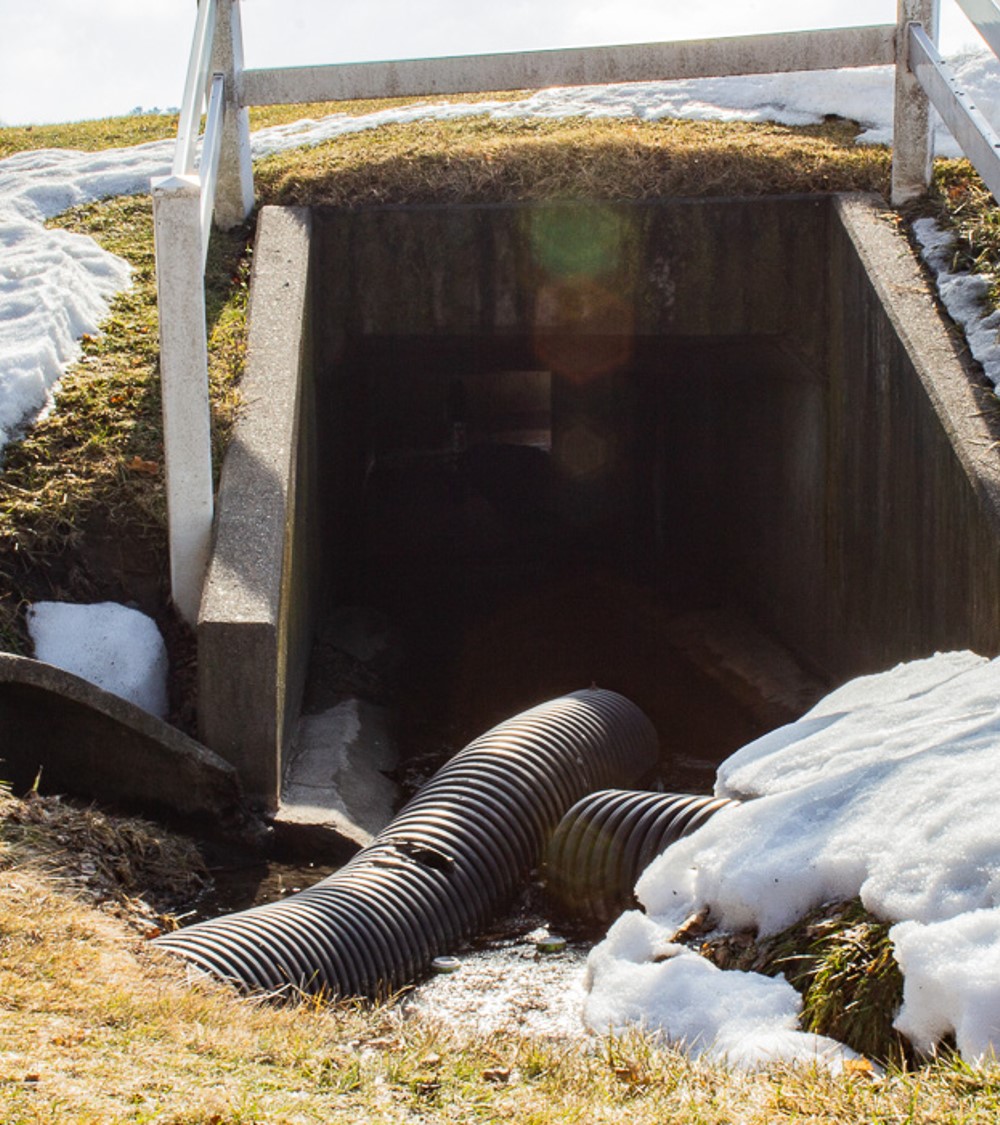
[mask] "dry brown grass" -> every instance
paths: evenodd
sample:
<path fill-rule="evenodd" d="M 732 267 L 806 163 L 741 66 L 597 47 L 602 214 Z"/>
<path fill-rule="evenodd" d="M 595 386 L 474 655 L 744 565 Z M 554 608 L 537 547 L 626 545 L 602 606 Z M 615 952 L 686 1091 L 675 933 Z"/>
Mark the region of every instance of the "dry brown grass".
<path fill-rule="evenodd" d="M 405 1019 L 397 1007 L 274 1005 L 243 999 L 223 985 L 189 977 L 181 963 L 150 946 L 139 931 L 147 927 L 143 913 L 124 916 L 102 880 L 77 879 L 52 860 L 62 851 L 116 849 L 131 880 L 141 871 L 155 884 L 165 874 L 161 865 L 136 862 L 136 858 L 185 846 L 155 828 L 54 801 L 0 797 L 0 1121 L 68 1125 L 128 1122 L 168 1125 L 325 1122 L 511 1122 L 551 1125 L 569 1121 L 658 1125 L 668 1121 L 702 1125 L 786 1123 L 993 1123 L 1000 1108 L 1000 1073 L 947 1064 L 879 1077 L 863 1066 L 840 1078 L 801 1066 L 748 1075 L 696 1063 L 638 1033 L 621 1038 L 547 1042 L 504 1031 L 477 1038 L 419 1019 Z"/>
<path fill-rule="evenodd" d="M 262 161 L 256 173 L 261 200 L 272 203 L 353 206 L 392 203 L 498 202 L 544 199 L 645 199 L 669 196 L 746 195 L 845 190 L 887 192 L 890 172 L 887 149 L 853 144 L 854 125 L 837 120 L 812 128 L 737 123 L 659 122 L 577 119 L 497 121 L 482 117 L 453 122 L 430 121 L 390 126 L 346 136 L 314 148 L 295 150 Z"/>

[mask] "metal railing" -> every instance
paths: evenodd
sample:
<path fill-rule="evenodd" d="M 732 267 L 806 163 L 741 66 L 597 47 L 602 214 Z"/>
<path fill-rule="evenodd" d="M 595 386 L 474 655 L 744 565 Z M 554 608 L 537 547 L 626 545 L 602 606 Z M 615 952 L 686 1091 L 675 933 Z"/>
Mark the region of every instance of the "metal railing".
<path fill-rule="evenodd" d="M 927 191 L 931 173 L 930 104 L 935 106 L 992 192 L 1000 198 L 1000 139 L 962 91 L 936 51 L 939 0 L 898 0 L 897 24 L 705 40 L 279 69 L 243 69 L 239 0 L 200 0 L 171 175 L 153 181 L 153 192 L 172 593 L 177 610 L 190 624 L 196 621 L 211 538 L 213 501 L 203 275 L 212 218 L 223 228 L 241 223 L 254 206 L 247 106 L 470 92 L 772 73 L 894 64 L 896 68 L 892 200 L 896 206 Z M 995 0 L 956 0 L 995 53 L 1000 54 L 1000 7 Z M 198 123 L 207 106 L 200 161 L 195 163 Z"/>

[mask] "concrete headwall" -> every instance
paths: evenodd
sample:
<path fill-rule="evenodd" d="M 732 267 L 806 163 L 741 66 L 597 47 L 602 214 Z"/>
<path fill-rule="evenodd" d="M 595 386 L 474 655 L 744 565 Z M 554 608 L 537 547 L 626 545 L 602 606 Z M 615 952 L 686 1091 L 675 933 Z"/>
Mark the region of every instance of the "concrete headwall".
<path fill-rule="evenodd" d="M 642 510 L 628 533 L 648 537 L 682 569 L 710 575 L 721 594 L 746 605 L 805 660 L 838 679 L 937 649 L 968 646 L 987 653 L 1000 652 L 1000 511 L 993 399 L 963 365 L 953 331 L 944 325 L 908 245 L 873 199 L 812 196 L 648 203 L 399 208 L 320 213 L 322 322 L 343 331 L 361 369 L 368 361 L 400 380 L 420 375 L 414 356 L 467 371 L 532 365 L 553 371 L 553 456 L 569 422 L 614 430 L 618 505 L 626 492 Z M 372 385 L 390 390 L 370 408 L 391 413 L 391 378 Z"/>
<path fill-rule="evenodd" d="M 449 378 L 541 371 L 551 386 L 552 458 L 561 471 L 586 462 L 573 502 L 601 513 L 594 527 L 617 538 L 667 583 L 702 582 L 724 603 L 741 605 L 805 661 L 835 680 L 950 647 L 1000 653 L 1000 482 L 995 401 L 966 366 L 905 240 L 871 198 L 808 197 L 601 204 L 404 207 L 314 212 L 312 274 L 307 271 L 307 217 L 263 214 L 252 313 L 270 323 L 281 392 L 263 395 L 247 377 L 247 426 L 285 435 L 265 470 L 252 440 L 238 437 L 224 472 L 217 550 L 200 626 L 203 735 L 211 747 L 252 772 L 249 789 L 271 793 L 284 727 L 307 654 L 308 629 L 297 610 L 322 596 L 310 562 L 310 521 L 330 521 L 322 570 L 335 575 L 349 553 L 361 488 L 375 446 L 388 435 L 425 429 L 428 447 L 441 440 Z M 268 610 L 241 623 L 249 655 L 245 671 L 224 670 L 233 653 L 226 586 L 236 558 L 258 558 L 239 579 Z M 275 497 L 253 534 L 268 544 L 233 554 L 228 492 Z M 301 406 L 314 394 L 308 372 L 316 372 L 316 474 L 302 468 L 315 455 Z M 263 271 L 272 234 L 282 246 L 291 222 L 297 251 Z M 296 334 L 311 316 L 315 364 Z M 415 390 L 441 400 L 414 414 Z M 265 718 L 236 714 L 249 697 Z"/>

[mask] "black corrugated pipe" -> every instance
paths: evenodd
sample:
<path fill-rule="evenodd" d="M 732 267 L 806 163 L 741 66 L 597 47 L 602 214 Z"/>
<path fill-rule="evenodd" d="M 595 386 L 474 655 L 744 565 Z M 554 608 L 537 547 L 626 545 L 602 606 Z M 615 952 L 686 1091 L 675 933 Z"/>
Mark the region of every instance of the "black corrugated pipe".
<path fill-rule="evenodd" d="M 565 812 L 585 793 L 610 784 L 637 783 L 657 766 L 659 745 L 652 724 L 634 704 L 613 692 L 590 688 L 548 702 L 504 722 L 472 742 L 433 776 L 380 835 L 340 870 L 314 886 L 284 900 L 198 924 L 157 938 L 156 945 L 181 956 L 208 972 L 253 991 L 321 993 L 331 997 L 383 997 L 426 973 L 433 958 L 473 935 L 512 898 L 531 869 L 539 864 L 546 842 Z"/>
<path fill-rule="evenodd" d="M 580 922 L 605 924 L 636 903 L 632 889 L 644 868 L 672 842 L 694 831 L 722 807 L 736 802 L 723 798 L 609 789 L 587 794 L 564 815 L 548 845 L 544 867 L 546 886 L 550 896 L 564 914 Z"/>

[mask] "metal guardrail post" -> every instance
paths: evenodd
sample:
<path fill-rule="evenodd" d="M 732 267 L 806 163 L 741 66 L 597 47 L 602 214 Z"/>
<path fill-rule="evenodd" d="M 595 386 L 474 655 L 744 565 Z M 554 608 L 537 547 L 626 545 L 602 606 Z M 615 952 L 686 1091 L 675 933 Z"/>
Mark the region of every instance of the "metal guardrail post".
<path fill-rule="evenodd" d="M 891 201 L 894 207 L 925 194 L 930 183 L 933 152 L 930 122 L 930 102 L 909 65 L 909 24 L 916 22 L 921 24 L 932 42 L 937 42 L 939 10 L 939 0 L 898 0 L 896 46 L 896 71 Z"/>
<path fill-rule="evenodd" d="M 172 597 L 179 614 L 190 626 L 196 623 L 211 540 L 213 504 L 209 394 L 208 390 L 200 179 L 192 175 L 173 175 L 152 181 L 160 346 L 160 365 Z"/>
<path fill-rule="evenodd" d="M 214 74 L 222 74 L 225 80 L 224 112 L 214 215 L 216 225 L 223 229 L 230 229 L 241 224 L 253 208 L 254 192 L 249 133 L 248 110 L 241 105 L 241 93 L 243 62 L 243 48 L 239 0 L 218 0 L 215 33 L 212 46 L 211 69 Z"/>

